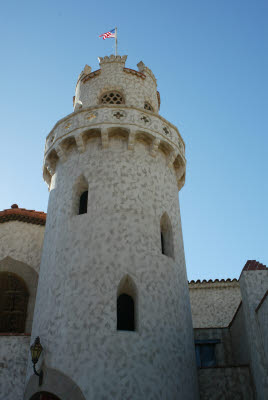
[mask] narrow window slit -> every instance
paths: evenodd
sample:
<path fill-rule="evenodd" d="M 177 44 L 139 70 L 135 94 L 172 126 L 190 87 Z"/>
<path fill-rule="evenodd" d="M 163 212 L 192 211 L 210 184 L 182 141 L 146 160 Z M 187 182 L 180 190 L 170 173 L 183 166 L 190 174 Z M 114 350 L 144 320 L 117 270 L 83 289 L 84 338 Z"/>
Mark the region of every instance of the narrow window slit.
<path fill-rule="evenodd" d="M 82 214 L 88 213 L 87 212 L 88 195 L 88 191 L 84 191 L 81 195 L 80 197 L 79 208 L 79 215 Z"/>
<path fill-rule="evenodd" d="M 134 301 L 131 296 L 128 295 L 124 293 L 118 297 L 117 302 L 117 330 L 135 331 L 134 312 Z"/>
<path fill-rule="evenodd" d="M 161 218 L 160 223 L 160 232 L 161 250 L 162 254 L 172 258 L 174 258 L 174 250 L 173 237 L 172 226 L 169 218 L 167 214 L 168 213 L 164 213 Z"/>

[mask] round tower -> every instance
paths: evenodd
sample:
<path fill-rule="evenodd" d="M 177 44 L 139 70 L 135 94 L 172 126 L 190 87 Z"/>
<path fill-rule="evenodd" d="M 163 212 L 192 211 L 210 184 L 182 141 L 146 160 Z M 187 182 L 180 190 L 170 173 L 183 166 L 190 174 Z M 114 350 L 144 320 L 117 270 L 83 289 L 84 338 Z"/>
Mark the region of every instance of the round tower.
<path fill-rule="evenodd" d="M 145 400 L 196 400 L 198 396 L 191 316 L 178 198 L 178 192 L 184 184 L 185 172 L 185 146 L 177 128 L 159 115 L 160 100 L 155 76 L 141 61 L 137 71 L 125 67 L 126 56 L 112 56 L 99 59 L 100 69 L 93 72 L 87 64 L 78 79 L 74 101 L 74 112 L 57 122 L 45 141 L 44 176 L 50 190 L 45 236 L 33 325 L 32 340 L 39 335 L 44 351 L 39 367 L 45 371 L 42 387 L 38 389 L 38 378 L 32 375 L 32 368 L 29 362 L 25 400 L 29 400 L 37 390 L 52 393 L 62 400 L 80 399 L 79 395 L 69 395 L 79 392 L 83 400 L 117 399 Z"/>

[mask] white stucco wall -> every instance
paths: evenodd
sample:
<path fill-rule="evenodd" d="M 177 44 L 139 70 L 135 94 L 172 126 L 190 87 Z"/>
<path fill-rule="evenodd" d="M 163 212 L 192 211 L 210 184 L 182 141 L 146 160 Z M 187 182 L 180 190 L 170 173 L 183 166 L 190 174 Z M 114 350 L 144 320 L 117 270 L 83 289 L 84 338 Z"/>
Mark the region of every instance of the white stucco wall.
<path fill-rule="evenodd" d="M 44 226 L 36 225 L 19 221 L 4 222 L 0 224 L 0 272 L 4 272 L 8 271 L 17 275 L 24 280 L 28 290 L 29 296 L 25 328 L 25 332 L 30 333 L 31 331 L 32 322 L 38 278 L 39 269 L 44 233 Z M 22 334 L 4 335 L 0 335 L 0 400 L 13 400 L 22 399 L 25 381 L 30 342 L 30 336 L 23 336 Z"/>
<path fill-rule="evenodd" d="M 223 327 L 227 327 L 231 321 L 241 300 L 241 295 L 238 281 L 232 282 L 212 282 L 190 283 L 189 285 L 192 316 L 194 328 Z"/>
<path fill-rule="evenodd" d="M 249 368 L 245 366 L 241 367 L 212 368 L 199 369 L 198 373 L 200 393 L 200 400 L 250 400 L 254 399 L 254 389 Z"/>
<path fill-rule="evenodd" d="M 242 365 L 249 364 L 249 351 L 247 333 L 245 323 L 244 310 L 242 302 L 231 324 L 230 328 L 230 332 L 232 343 L 233 357 L 235 365 L 244 364 Z"/>
<path fill-rule="evenodd" d="M 38 272 L 40 263 L 43 240 L 45 227 L 44 226 L 18 221 L 8 221 L 0 224 L 0 261 L 6 257 L 11 257 L 16 260 L 21 261 L 31 266 Z"/>
<path fill-rule="evenodd" d="M 177 152 L 170 158 L 169 150 L 166 155 L 158 146 L 140 136 L 121 135 L 120 120 L 103 142 L 104 124 L 99 126 L 101 133 L 90 131 L 83 147 L 74 145 L 56 150 L 60 158 L 54 168 L 49 168 L 52 175 L 45 237 L 33 329 L 33 337 L 39 334 L 45 349 L 44 358 L 48 368 L 59 368 L 79 386 L 87 400 L 107 398 L 126 399 L 165 399 L 180 398 L 192 400 L 198 399 L 196 367 L 193 342 L 193 335 L 178 200 L 178 178 L 173 165 Z M 116 300 L 118 285 L 127 273 L 133 281 L 137 289 L 137 330 L 133 332 L 116 331 Z M 168 214 L 173 228 L 174 260 L 161 254 L 160 219 L 164 212 Z M 82 173 L 88 184 L 88 213 L 81 215 L 74 215 L 74 192 Z M 173 149 L 177 149 L 178 133 L 168 140 Z M 74 135 L 79 134 L 79 119 L 75 125 L 66 126 L 66 130 L 74 129 Z M 163 133 L 157 133 L 157 124 L 149 135 L 162 137 Z M 63 124 L 57 138 L 63 137 L 65 131 Z"/>
<path fill-rule="evenodd" d="M 261 339 L 264 350 L 264 352 L 267 368 L 268 366 L 268 296 L 266 296 L 260 307 L 257 312 L 257 317 L 261 335 Z"/>
<path fill-rule="evenodd" d="M 30 340 L 30 336 L 25 336 L 21 335 L 17 336 L 4 336 L 0 335 L 0 400 L 15 400 L 22 399 L 25 381 L 27 361 L 29 352 Z"/>
<path fill-rule="evenodd" d="M 258 318 L 256 310 L 268 287 L 268 269 L 264 270 L 255 270 L 243 271 L 243 272 L 240 278 L 240 285 L 241 289 L 244 313 L 245 323 L 247 334 L 249 347 L 250 363 L 254 381 L 256 388 L 257 400 L 264 400 L 268 398 L 268 367 L 261 334 L 258 324 Z"/>

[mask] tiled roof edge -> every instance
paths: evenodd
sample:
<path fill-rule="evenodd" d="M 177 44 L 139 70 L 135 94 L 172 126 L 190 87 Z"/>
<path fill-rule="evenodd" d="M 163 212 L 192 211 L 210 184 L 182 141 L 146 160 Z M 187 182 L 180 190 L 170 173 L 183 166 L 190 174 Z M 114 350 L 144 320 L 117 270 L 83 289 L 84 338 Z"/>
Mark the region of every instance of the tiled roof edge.
<path fill-rule="evenodd" d="M 23 208 L 19 208 L 17 207 L 15 208 L 8 209 L 1 211 L 0 212 L 0 223 L 3 223 L 11 221 L 19 221 L 27 223 L 30 223 L 38 225 L 45 225 L 46 221 L 46 213 L 38 211 L 32 210 L 27 210 Z"/>
<path fill-rule="evenodd" d="M 228 279 L 219 279 L 211 280 L 213 279 L 207 280 L 205 279 L 201 281 L 202 280 L 193 280 L 187 282 L 190 284 L 198 284 L 215 283 L 225 283 L 238 282 L 238 279 L 234 278 L 235 279 L 226 278 Z"/>
<path fill-rule="evenodd" d="M 248 260 L 245 265 L 241 272 L 239 279 L 240 279 L 244 271 L 245 272 L 250 271 L 267 270 L 268 272 L 268 268 L 263 264 L 255 260 Z"/>

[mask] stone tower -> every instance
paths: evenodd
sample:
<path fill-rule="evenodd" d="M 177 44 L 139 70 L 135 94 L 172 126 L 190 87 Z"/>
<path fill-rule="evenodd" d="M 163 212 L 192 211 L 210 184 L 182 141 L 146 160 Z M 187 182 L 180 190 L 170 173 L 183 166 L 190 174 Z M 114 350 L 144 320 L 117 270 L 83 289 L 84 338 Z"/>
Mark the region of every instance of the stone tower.
<path fill-rule="evenodd" d="M 185 171 L 185 146 L 177 128 L 159 115 L 160 97 L 153 72 L 140 61 L 137 71 L 125 67 L 126 56 L 111 56 L 99 59 L 100 69 L 93 72 L 87 64 L 78 79 L 74 101 L 74 112 L 59 121 L 47 137 L 44 162 L 44 177 L 50 189 L 46 228 L 34 318 L 32 337 L 40 336 L 44 354 L 39 366 L 44 369 L 44 381 L 41 390 L 53 393 L 61 399 L 112 400 L 180 400 L 198 400 L 197 380 L 190 307 L 177 191 L 184 185 Z M 29 400 L 38 382 L 29 363 L 25 400 Z"/>

